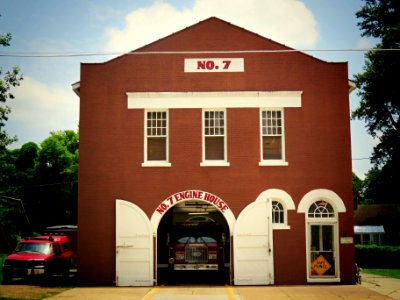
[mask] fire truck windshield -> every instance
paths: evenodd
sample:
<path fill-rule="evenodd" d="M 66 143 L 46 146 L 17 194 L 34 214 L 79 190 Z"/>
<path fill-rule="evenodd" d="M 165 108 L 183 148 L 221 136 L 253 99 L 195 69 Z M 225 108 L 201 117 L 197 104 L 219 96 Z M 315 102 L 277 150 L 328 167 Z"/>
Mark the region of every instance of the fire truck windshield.
<path fill-rule="evenodd" d="M 183 237 L 179 238 L 177 242 L 180 243 L 186 244 L 189 243 L 217 243 L 217 241 L 213 238 L 205 236 L 197 237 L 191 237 L 185 236 L 187 237 Z"/>

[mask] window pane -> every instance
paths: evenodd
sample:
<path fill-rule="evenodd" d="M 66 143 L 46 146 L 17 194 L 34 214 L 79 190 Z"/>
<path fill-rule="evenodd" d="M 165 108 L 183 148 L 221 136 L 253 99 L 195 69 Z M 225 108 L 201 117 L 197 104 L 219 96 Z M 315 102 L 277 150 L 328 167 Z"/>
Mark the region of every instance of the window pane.
<path fill-rule="evenodd" d="M 164 137 L 152 137 L 147 139 L 147 160 L 153 160 L 162 161 L 166 160 L 166 138 Z"/>
<path fill-rule="evenodd" d="M 332 276 L 336 274 L 335 267 L 334 242 L 333 232 L 334 228 L 332 225 L 311 225 L 310 231 L 311 237 L 311 247 L 310 251 L 311 259 L 311 267 L 310 265 L 311 276 Z"/>
<path fill-rule="evenodd" d="M 313 203 L 310 207 L 308 213 L 308 217 L 313 218 L 328 218 L 335 217 L 335 213 L 333 208 L 332 205 L 327 202 L 323 200 L 319 200 L 319 201 Z"/>
<path fill-rule="evenodd" d="M 273 201 L 272 204 L 272 223 L 279 223 L 284 224 L 284 210 L 283 206 L 280 202 L 276 201 Z"/>
<path fill-rule="evenodd" d="M 311 225 L 311 250 L 314 251 L 319 251 L 319 236 L 320 226 Z"/>
<path fill-rule="evenodd" d="M 205 140 L 205 159 L 208 160 L 224 160 L 224 137 L 206 137 Z"/>
<path fill-rule="evenodd" d="M 281 137 L 279 136 L 264 136 L 263 139 L 263 158 L 264 160 L 273 159 L 282 159 L 282 150 Z"/>
<path fill-rule="evenodd" d="M 323 225 L 322 228 L 322 237 L 323 241 L 322 246 L 324 251 L 332 251 L 333 249 L 333 227 L 329 225 Z"/>
<path fill-rule="evenodd" d="M 204 111 L 204 147 L 205 151 L 204 155 L 206 160 L 225 160 L 224 154 L 225 128 L 224 111 Z"/>

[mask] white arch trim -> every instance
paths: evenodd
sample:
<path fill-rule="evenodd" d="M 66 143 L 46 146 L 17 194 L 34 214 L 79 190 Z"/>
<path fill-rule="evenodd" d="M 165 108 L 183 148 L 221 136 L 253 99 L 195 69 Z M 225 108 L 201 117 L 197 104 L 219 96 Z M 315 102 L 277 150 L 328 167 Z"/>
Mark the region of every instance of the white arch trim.
<path fill-rule="evenodd" d="M 297 212 L 300 213 L 307 213 L 309 209 L 310 206 L 316 201 L 321 200 L 319 199 L 328 200 L 330 203 L 334 208 L 336 212 L 346 212 L 346 208 L 343 201 L 342 200 L 336 193 L 330 190 L 326 189 L 316 189 L 311 191 L 304 195 L 299 204 Z"/>
<path fill-rule="evenodd" d="M 195 190 L 186 190 L 174 194 L 163 200 L 153 213 L 150 220 L 155 234 L 157 234 L 158 226 L 162 218 L 168 210 L 179 202 L 193 200 L 197 200 L 202 201 L 208 203 L 212 205 L 220 211 L 225 218 L 229 227 L 231 236 L 233 232 L 236 219 L 233 213 L 227 204 L 222 199 L 215 195 L 205 191 Z"/>
<path fill-rule="evenodd" d="M 277 198 L 283 201 L 285 205 L 287 210 L 293 210 L 295 209 L 295 205 L 293 200 L 291 196 L 286 192 L 282 190 L 278 189 L 269 189 L 264 191 L 257 197 L 256 201 L 260 201 L 264 200 L 268 198 Z"/>

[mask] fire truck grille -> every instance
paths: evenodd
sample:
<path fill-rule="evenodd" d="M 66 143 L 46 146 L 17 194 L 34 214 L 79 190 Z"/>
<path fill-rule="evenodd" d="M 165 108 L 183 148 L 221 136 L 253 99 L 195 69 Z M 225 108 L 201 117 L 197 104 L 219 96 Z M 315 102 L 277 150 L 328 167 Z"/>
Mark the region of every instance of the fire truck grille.
<path fill-rule="evenodd" d="M 185 259 L 186 263 L 207 263 L 208 261 L 208 251 L 207 247 L 199 246 L 194 247 L 192 246 L 187 246 L 185 249 Z"/>

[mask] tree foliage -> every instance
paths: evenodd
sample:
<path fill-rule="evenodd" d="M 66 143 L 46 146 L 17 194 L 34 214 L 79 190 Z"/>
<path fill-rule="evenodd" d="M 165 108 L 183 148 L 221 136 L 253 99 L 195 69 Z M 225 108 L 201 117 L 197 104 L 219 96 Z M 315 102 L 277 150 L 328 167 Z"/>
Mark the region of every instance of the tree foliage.
<path fill-rule="evenodd" d="M 379 39 L 380 43 L 376 47 L 377 51 L 371 51 L 366 54 L 364 72 L 356 75 L 355 79 L 361 100 L 359 106 L 352 114 L 353 118 L 365 120 L 368 133 L 380 141 L 374 148 L 371 160 L 377 167 L 381 168 L 381 184 L 385 185 L 380 189 L 385 193 L 384 197 L 388 197 L 396 190 L 396 183 L 400 182 L 399 170 L 400 166 L 400 122 L 400 86 L 398 82 L 398 71 L 400 67 L 400 45 L 400 0 L 365 0 L 365 5 L 355 15 L 362 20 L 358 24 L 362 31 L 362 35 Z"/>
<path fill-rule="evenodd" d="M 363 180 L 361 180 L 353 171 L 352 176 L 352 182 L 353 192 L 354 208 L 356 208 L 356 205 L 362 203 L 363 201 Z"/>
<path fill-rule="evenodd" d="M 77 208 L 78 150 L 79 136 L 77 132 L 70 130 L 53 132 L 39 145 L 32 142 L 25 143 L 20 149 L 6 149 L 0 152 L 0 242 L 2 235 L 7 237 L 7 245 L 17 237 L 27 235 L 33 228 L 33 231 L 42 232 L 48 225 L 77 224 Z M 22 204 L 9 198 L 21 199 L 26 211 L 30 225 L 27 221 L 21 208 Z M 33 227 L 28 229 L 28 225 Z"/>
<path fill-rule="evenodd" d="M 7 146 L 16 140 L 16 137 L 10 137 L 4 129 L 5 123 L 8 119 L 8 115 L 11 111 L 11 109 L 6 103 L 9 99 L 14 99 L 14 95 L 12 93 L 12 89 L 20 85 L 20 83 L 23 79 L 19 67 L 15 66 L 10 70 L 3 72 L 2 68 L 0 68 L 0 151 L 4 150 Z M 4 47 L 9 47 L 12 37 L 11 32 L 4 35 L 0 35 L 0 45 Z"/>

